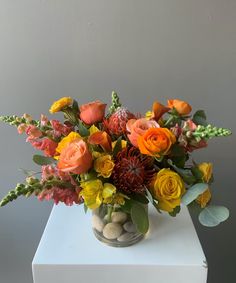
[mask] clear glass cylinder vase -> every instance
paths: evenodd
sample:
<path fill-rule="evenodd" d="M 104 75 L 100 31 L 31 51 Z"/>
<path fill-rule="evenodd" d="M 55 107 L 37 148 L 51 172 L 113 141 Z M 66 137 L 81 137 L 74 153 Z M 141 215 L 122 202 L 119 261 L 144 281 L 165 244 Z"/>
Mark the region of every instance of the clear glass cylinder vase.
<path fill-rule="evenodd" d="M 104 204 L 98 208 L 92 211 L 92 225 L 93 231 L 97 239 L 102 242 L 108 245 L 115 247 L 125 247 L 130 246 L 138 242 L 144 238 L 145 234 L 138 232 L 135 225 L 132 220 L 130 213 L 125 212 L 118 206 L 106 205 Z M 145 205 L 145 209 L 149 209 L 147 205 Z"/>

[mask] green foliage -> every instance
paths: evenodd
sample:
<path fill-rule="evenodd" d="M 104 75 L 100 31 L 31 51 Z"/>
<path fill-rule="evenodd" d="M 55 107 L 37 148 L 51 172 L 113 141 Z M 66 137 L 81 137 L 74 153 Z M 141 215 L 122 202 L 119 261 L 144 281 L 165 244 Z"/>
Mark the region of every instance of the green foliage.
<path fill-rule="evenodd" d="M 171 213 L 170 211 L 169 214 L 169 215 L 173 217 L 177 217 L 175 216 L 180 212 L 181 208 L 180 206 L 176 206 Z"/>
<path fill-rule="evenodd" d="M 213 227 L 218 225 L 222 222 L 228 219 L 229 215 L 229 211 L 226 207 L 222 206 L 210 205 L 203 209 L 199 215 L 199 220 L 202 225 L 209 227 Z"/>
<path fill-rule="evenodd" d="M 200 125 L 206 126 L 207 124 L 206 119 L 206 115 L 204 111 L 205 110 L 198 110 L 193 116 L 193 121 L 195 124 Z"/>
<path fill-rule="evenodd" d="M 192 174 L 194 175 L 198 182 L 199 180 L 201 183 L 203 176 L 203 174 L 200 169 L 196 166 L 194 167 L 192 167 L 191 170 Z"/>
<path fill-rule="evenodd" d="M 24 117 L 20 117 L 15 115 L 7 115 L 3 116 L 0 116 L 0 121 L 4 122 L 10 125 L 16 126 L 17 127 L 21 124 L 29 124 L 37 126 L 35 127 L 40 127 L 40 121 L 36 120 L 31 120 L 30 122 L 25 119 Z"/>
<path fill-rule="evenodd" d="M 78 127 L 79 133 L 82 137 L 89 136 L 89 131 L 86 126 L 85 126 L 81 120 L 79 120 L 77 125 Z"/>
<path fill-rule="evenodd" d="M 43 165 L 48 165 L 53 163 L 56 161 L 53 158 L 47 157 L 40 155 L 34 155 L 33 157 L 33 161 L 37 164 L 42 166 Z"/>
<path fill-rule="evenodd" d="M 229 129 L 213 127 L 214 126 L 210 125 L 205 126 L 199 125 L 196 130 L 192 133 L 193 137 L 197 140 L 195 141 L 199 141 L 202 139 L 210 139 L 215 137 L 219 137 L 228 136 L 232 134 L 232 133 Z"/>
<path fill-rule="evenodd" d="M 117 140 L 115 146 L 113 150 L 113 156 L 115 157 L 118 153 L 118 152 L 122 150 L 122 136 L 120 136 Z"/>
<path fill-rule="evenodd" d="M 136 203 L 134 203 L 131 208 L 131 216 L 132 220 L 136 227 L 139 232 L 143 234 L 147 233 L 147 232 L 149 228 L 149 224 L 148 213 L 144 206 L 140 204 Z"/>
<path fill-rule="evenodd" d="M 189 204 L 193 201 L 201 194 L 208 189 L 208 184 L 204 183 L 198 183 L 189 188 L 183 196 L 182 199 L 182 203 L 187 206 Z"/>

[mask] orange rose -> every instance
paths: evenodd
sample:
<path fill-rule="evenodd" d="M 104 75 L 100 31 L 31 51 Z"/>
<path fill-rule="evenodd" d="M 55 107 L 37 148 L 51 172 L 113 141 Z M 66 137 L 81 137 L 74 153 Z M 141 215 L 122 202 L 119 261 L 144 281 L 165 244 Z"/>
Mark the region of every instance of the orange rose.
<path fill-rule="evenodd" d="M 87 144 L 81 139 L 77 139 L 67 145 L 61 152 L 59 159 L 58 165 L 57 165 L 60 170 L 64 172 L 71 172 L 77 174 L 85 173 L 91 168 L 92 164 L 92 156 L 90 152 L 89 151 Z"/>
<path fill-rule="evenodd" d="M 93 145 L 100 145 L 103 149 L 104 151 L 111 152 L 112 150 L 112 144 L 110 136 L 104 131 L 99 131 L 94 133 L 89 137 L 88 142 Z"/>
<path fill-rule="evenodd" d="M 177 112 L 181 115 L 188 115 L 192 110 L 191 106 L 186 102 L 181 100 L 175 99 L 171 99 L 173 100 L 168 100 L 168 107 L 171 108 L 175 108 Z"/>
<path fill-rule="evenodd" d="M 171 109 L 170 108 L 163 105 L 157 101 L 153 103 L 153 119 L 155 119 L 157 121 L 167 112 Z"/>
<path fill-rule="evenodd" d="M 160 127 L 158 123 L 156 121 L 152 120 L 147 120 L 146 118 L 142 118 L 140 119 L 131 119 L 127 122 L 126 127 L 128 132 L 130 132 L 130 134 L 128 134 L 128 137 L 131 143 L 136 147 L 138 147 L 138 143 L 137 141 L 139 137 L 140 136 L 141 136 L 150 128 L 158 128 Z"/>
<path fill-rule="evenodd" d="M 102 121 L 105 115 L 105 111 L 106 105 L 99 101 L 94 101 L 80 106 L 80 119 L 85 123 L 89 125 L 91 125 L 95 123 L 100 122 Z"/>
<path fill-rule="evenodd" d="M 158 157 L 162 157 L 160 156 L 168 154 L 171 147 L 176 141 L 176 139 L 174 135 L 169 129 L 165 128 L 149 128 L 144 134 L 144 135 L 139 137 L 138 140 L 138 145 L 139 149 L 142 154 L 145 154 Z"/>

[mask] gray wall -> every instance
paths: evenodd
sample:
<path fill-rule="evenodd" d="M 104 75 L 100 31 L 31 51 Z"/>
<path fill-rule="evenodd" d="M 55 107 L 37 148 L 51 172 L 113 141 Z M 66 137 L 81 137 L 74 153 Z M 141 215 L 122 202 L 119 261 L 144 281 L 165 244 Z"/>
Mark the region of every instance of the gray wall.
<path fill-rule="evenodd" d="M 209 121 L 220 126 L 228 126 L 236 133 L 235 116 L 236 92 L 236 0 L 158 0 L 154 1 L 127 0 L 121 1 L 99 0 L 0 0 L 0 113 L 5 114 L 30 112 L 37 118 L 41 112 L 46 113 L 52 101 L 64 95 L 77 98 L 80 103 L 98 98 L 109 102 L 111 90 L 117 90 L 125 104 L 133 110 L 143 112 L 150 107 L 154 98 L 165 102 L 168 97 L 175 97 L 189 101 L 196 109 L 207 108 Z M 214 200 L 229 207 L 231 211 L 230 221 L 214 229 L 207 229 L 195 224 L 209 263 L 209 283 L 225 282 L 230 283 L 235 282 L 235 189 L 236 177 L 234 163 L 236 154 L 235 147 L 235 136 L 225 139 L 212 140 L 209 148 L 195 154 L 196 161 L 213 161 L 215 166 Z M 50 211 L 52 204 L 22 199 L 0 210 L 0 283 L 32 283 L 30 264 Z M 0 146 L 1 165 L 0 176 L 0 198 L 11 188 L 24 178 L 17 168 L 32 168 L 31 155 L 34 151 L 24 142 L 24 138 L 17 135 L 15 129 L 2 124 L 0 128 L 1 133 Z"/>

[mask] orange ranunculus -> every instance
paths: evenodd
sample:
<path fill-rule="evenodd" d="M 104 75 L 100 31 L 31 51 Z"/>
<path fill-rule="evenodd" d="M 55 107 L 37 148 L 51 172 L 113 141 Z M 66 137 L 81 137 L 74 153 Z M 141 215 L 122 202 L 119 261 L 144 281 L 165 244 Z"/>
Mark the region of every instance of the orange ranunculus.
<path fill-rule="evenodd" d="M 103 104 L 102 102 L 98 101 L 94 101 L 80 106 L 80 119 L 85 123 L 88 125 L 91 125 L 95 123 L 100 122 L 102 121 L 105 115 L 105 109 L 107 104 Z"/>
<path fill-rule="evenodd" d="M 192 107 L 186 102 L 181 100 L 175 99 L 170 99 L 172 100 L 168 100 L 168 107 L 171 108 L 175 108 L 177 112 L 181 115 L 187 115 L 192 111 Z"/>
<path fill-rule="evenodd" d="M 152 107 L 153 115 L 153 119 L 154 119 L 158 122 L 161 117 L 167 112 L 171 109 L 170 108 L 163 105 L 157 101 L 156 100 L 153 104 L 153 109 Z"/>
<path fill-rule="evenodd" d="M 88 142 L 93 145 L 99 145 L 105 150 L 103 151 L 111 152 L 112 150 L 112 144 L 110 136 L 104 131 L 99 131 L 94 133 L 88 138 Z"/>
<path fill-rule="evenodd" d="M 156 121 L 152 120 L 147 120 L 146 118 L 143 118 L 139 119 L 131 119 L 127 122 L 126 126 L 127 130 L 130 134 L 128 134 L 128 137 L 131 143 L 136 147 L 138 147 L 138 143 L 137 141 L 139 137 L 140 136 L 144 134 L 149 128 L 158 128 L 160 127 L 158 123 Z"/>
<path fill-rule="evenodd" d="M 144 135 L 139 137 L 138 140 L 138 146 L 141 153 L 153 156 L 160 157 L 163 155 L 167 155 L 169 151 L 171 146 L 176 142 L 176 139 L 174 135 L 169 129 L 165 128 L 149 128 L 144 134 Z"/>
<path fill-rule="evenodd" d="M 58 165 L 57 165 L 60 170 L 64 172 L 71 172 L 77 174 L 85 173 L 91 168 L 92 164 L 92 155 L 89 150 L 87 144 L 81 139 L 77 139 L 70 143 L 64 148 L 62 149 L 59 160 Z"/>

